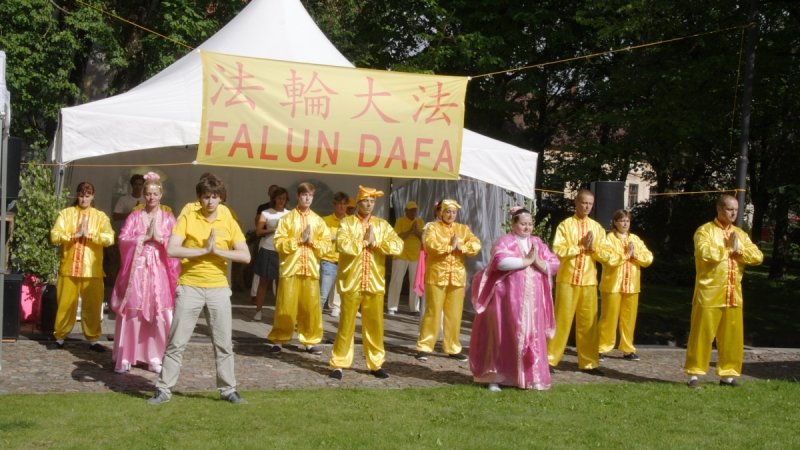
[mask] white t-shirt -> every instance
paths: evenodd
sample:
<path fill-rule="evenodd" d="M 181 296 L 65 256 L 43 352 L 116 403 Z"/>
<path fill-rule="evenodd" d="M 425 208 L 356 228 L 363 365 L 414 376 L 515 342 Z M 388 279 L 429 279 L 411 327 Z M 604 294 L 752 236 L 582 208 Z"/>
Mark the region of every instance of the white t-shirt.
<path fill-rule="evenodd" d="M 291 211 L 285 208 L 284 210 L 279 212 L 272 208 L 262 211 L 260 219 L 265 221 L 267 230 L 271 232 L 270 233 L 262 237 L 260 243 L 260 247 L 269 250 L 275 251 L 274 242 L 274 232 L 277 228 L 280 218 L 289 213 Z"/>
<path fill-rule="evenodd" d="M 143 202 L 142 198 L 135 198 L 130 193 L 119 198 L 114 208 L 113 213 L 124 214 L 130 213 L 135 206 Z"/>

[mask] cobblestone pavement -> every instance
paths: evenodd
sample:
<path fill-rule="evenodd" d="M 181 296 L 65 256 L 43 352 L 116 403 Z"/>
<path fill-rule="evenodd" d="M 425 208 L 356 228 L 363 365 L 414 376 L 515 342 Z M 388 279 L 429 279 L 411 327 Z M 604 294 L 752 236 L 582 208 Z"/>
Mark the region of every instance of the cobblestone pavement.
<path fill-rule="evenodd" d="M 315 356 L 302 351 L 295 345 L 276 355 L 266 354 L 266 338 L 272 319 L 272 307 L 266 307 L 263 321 L 259 323 L 249 321 L 254 309 L 242 293 L 234 296 L 234 330 L 236 378 L 240 390 L 357 387 L 380 388 L 428 387 L 472 383 L 468 363 L 456 361 L 441 354 L 436 354 L 424 363 L 414 359 L 418 317 L 401 312 L 394 316 L 385 316 L 385 335 L 387 351 L 387 361 L 384 368 L 391 376 L 383 381 L 368 375 L 360 345 L 360 326 L 356 331 L 356 348 L 353 369 L 345 370 L 343 381 L 329 379 L 328 357 L 335 334 L 336 320 L 325 314 L 325 342 L 323 355 Z M 43 339 L 32 326 L 25 327 L 19 341 L 2 344 L 0 376 L 0 393 L 97 392 L 151 392 L 156 375 L 141 367 L 134 367 L 128 374 L 114 374 L 110 341 L 103 340 L 109 351 L 102 353 L 90 351 L 80 332 L 81 326 L 77 325 L 64 350 L 55 349 L 52 341 Z M 623 360 L 620 353 L 614 352 L 602 364 L 603 376 L 590 375 L 577 371 L 575 352 L 569 350 L 553 377 L 553 384 L 648 382 L 683 383 L 686 378 L 682 371 L 684 352 L 681 348 L 661 346 L 646 346 L 638 349 L 642 361 L 632 362 Z M 185 354 L 177 392 L 213 391 L 216 385 L 213 353 L 204 319 L 201 318 Z M 800 379 L 800 349 L 746 348 L 743 381 L 751 379 Z M 104 333 L 108 339 L 113 338 L 114 321 L 110 319 L 104 319 Z M 464 320 L 462 330 L 462 343 L 468 344 L 470 321 Z M 712 367 L 707 378 L 711 382 L 715 381 Z"/>

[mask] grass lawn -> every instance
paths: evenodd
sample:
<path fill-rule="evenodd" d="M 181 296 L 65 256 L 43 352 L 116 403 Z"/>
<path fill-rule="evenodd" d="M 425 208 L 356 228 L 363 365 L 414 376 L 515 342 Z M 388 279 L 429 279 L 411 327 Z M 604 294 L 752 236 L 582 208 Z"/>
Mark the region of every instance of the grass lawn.
<path fill-rule="evenodd" d="M 508 389 L 496 394 L 471 386 L 396 390 L 340 389 L 242 392 L 251 404 L 234 406 L 217 400 L 213 394 L 175 395 L 170 403 L 154 407 L 146 404 L 144 395 L 114 393 L 90 394 L 0 395 L 0 448 L 449 448 L 689 448 L 800 448 L 797 426 L 800 421 L 800 382 L 752 381 L 739 388 L 721 387 L 710 383 L 695 391 L 678 384 L 658 383 L 583 385 L 558 385 L 546 393 Z"/>

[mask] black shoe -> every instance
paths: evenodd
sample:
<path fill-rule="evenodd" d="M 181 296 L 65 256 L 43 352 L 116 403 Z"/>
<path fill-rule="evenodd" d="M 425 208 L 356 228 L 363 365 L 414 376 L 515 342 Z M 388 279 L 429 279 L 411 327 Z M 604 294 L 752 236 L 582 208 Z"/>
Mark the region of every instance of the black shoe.
<path fill-rule="evenodd" d="M 276 354 L 281 352 L 282 351 L 281 346 L 280 346 L 276 344 L 273 344 L 268 347 L 267 352 L 272 354 Z"/>
<path fill-rule="evenodd" d="M 234 391 L 227 395 L 221 396 L 221 399 L 228 402 L 232 404 L 246 404 L 248 403 L 245 399 L 241 398 L 239 394 L 235 391 Z"/>
<path fill-rule="evenodd" d="M 415 356 L 415 358 L 419 361 L 427 361 L 429 357 L 429 353 L 425 352 L 418 352 Z"/>
<path fill-rule="evenodd" d="M 700 388 L 700 384 L 699 379 L 691 379 L 687 382 L 687 386 L 691 389 L 696 389 Z"/>
<path fill-rule="evenodd" d="M 468 356 L 462 353 L 457 353 L 459 354 L 448 354 L 449 358 L 462 362 L 468 361 Z"/>
<path fill-rule="evenodd" d="M 599 358 L 598 358 L 600 362 L 604 362 L 605 360 L 606 355 L 602 353 L 600 355 L 599 353 Z"/>
<path fill-rule="evenodd" d="M 551 374 L 555 374 L 556 372 L 556 371 L 555 367 L 551 366 L 549 366 L 549 373 Z"/>
<path fill-rule="evenodd" d="M 55 346 L 52 348 L 62 350 L 60 349 L 65 349 L 65 342 L 60 342 L 62 343 L 56 342 L 55 341 Z"/>
<path fill-rule="evenodd" d="M 102 353 L 106 352 L 106 348 L 100 344 L 98 343 L 94 343 L 90 345 L 89 349 L 93 351 L 98 353 Z"/>
<path fill-rule="evenodd" d="M 623 355 L 623 359 L 629 361 L 639 361 L 640 359 L 640 357 L 635 353 L 627 353 Z"/>
<path fill-rule="evenodd" d="M 602 376 L 605 374 L 598 368 L 594 368 L 590 369 L 581 369 L 581 372 L 585 374 L 597 376 Z"/>
<path fill-rule="evenodd" d="M 153 405 L 158 405 L 164 403 L 169 402 L 171 398 L 165 391 L 157 390 L 151 398 L 147 400 L 148 404 Z"/>
<path fill-rule="evenodd" d="M 313 355 L 322 355 L 323 352 L 321 347 L 317 346 L 308 346 L 305 348 L 307 352 Z"/>
<path fill-rule="evenodd" d="M 380 368 L 379 369 L 372 371 L 370 371 L 370 374 L 375 377 L 380 379 L 384 379 L 389 378 L 389 375 L 384 369 Z"/>
<path fill-rule="evenodd" d="M 341 380 L 343 376 L 343 372 L 342 369 L 335 369 L 329 374 L 329 378 L 331 378 L 337 380 Z"/>
<path fill-rule="evenodd" d="M 727 381 L 721 378 L 719 382 L 720 386 L 734 387 L 738 387 L 740 385 L 739 384 L 736 378 L 734 378 L 730 381 Z"/>

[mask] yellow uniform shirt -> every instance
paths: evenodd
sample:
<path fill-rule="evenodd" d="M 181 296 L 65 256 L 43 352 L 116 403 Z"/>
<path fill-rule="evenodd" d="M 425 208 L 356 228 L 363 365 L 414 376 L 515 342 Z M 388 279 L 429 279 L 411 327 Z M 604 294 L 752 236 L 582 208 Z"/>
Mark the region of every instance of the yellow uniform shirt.
<path fill-rule="evenodd" d="M 350 292 L 366 292 L 376 294 L 381 294 L 385 292 L 385 255 L 398 255 L 402 250 L 403 242 L 386 220 L 371 216 L 367 224 L 363 224 L 360 217 L 353 215 L 343 219 L 337 235 L 337 248 L 340 254 L 338 267 L 337 288 L 341 295 Z M 377 246 L 371 250 L 364 247 L 364 237 L 369 223 L 373 228 L 373 232 Z"/>
<path fill-rule="evenodd" d="M 320 216 L 309 209 L 304 213 L 295 208 L 281 218 L 274 235 L 274 245 L 280 259 L 280 277 L 289 277 L 297 275 L 308 276 L 314 279 L 319 279 L 319 266 L 321 257 L 329 251 L 331 243 L 327 225 Z M 310 244 L 301 244 L 302 233 L 308 224 L 311 228 Z"/>
<path fill-rule="evenodd" d="M 62 256 L 59 269 L 59 275 L 75 277 L 98 278 L 103 277 L 103 247 L 108 247 L 114 243 L 114 232 L 109 219 L 105 213 L 93 207 L 82 209 L 76 205 L 60 211 L 50 233 L 51 243 L 62 246 Z M 88 217 L 87 225 L 88 235 L 76 240 L 72 237 L 77 231 L 84 216 Z"/>
<path fill-rule="evenodd" d="M 557 228 L 553 243 L 553 251 L 558 257 L 561 263 L 556 278 L 556 283 L 567 283 L 577 286 L 594 286 L 598 285 L 596 263 L 597 253 L 602 247 L 606 232 L 599 223 L 588 217 L 581 219 L 573 216 L 561 222 Z M 593 246 L 594 252 L 586 253 L 580 246 L 579 241 L 591 230 L 594 237 Z"/>
<path fill-rule="evenodd" d="M 630 233 L 625 237 L 620 237 L 614 232 L 608 232 L 603 246 L 598 252 L 598 260 L 603 264 L 600 286 L 600 292 L 607 293 L 618 293 L 631 294 L 640 292 L 640 280 L 641 268 L 645 268 L 651 265 L 653 261 L 653 255 L 638 236 Z M 628 248 L 629 242 L 633 243 L 635 260 L 631 260 L 628 256 Z"/>
<path fill-rule="evenodd" d="M 335 214 L 331 214 L 322 218 L 328 228 L 328 236 L 335 236 L 338 232 L 340 226 L 340 222 L 347 216 L 345 216 L 341 219 L 337 218 Z M 331 245 L 329 251 L 320 259 L 334 263 L 337 263 L 339 259 L 339 254 L 335 245 L 331 239 Z"/>
<path fill-rule="evenodd" d="M 203 214 L 198 203 L 196 208 L 188 205 L 184 208 L 182 213 L 178 218 L 172 234 L 183 239 L 182 245 L 187 248 L 204 248 L 212 228 L 215 233 L 215 248 L 227 250 L 233 249 L 234 243 L 245 242 L 245 237 L 236 221 L 228 208 L 221 204 L 217 206 L 215 220 L 209 221 Z M 229 287 L 227 272 L 228 260 L 216 254 L 209 254 L 199 257 L 182 259 L 179 284 L 189 286 L 206 288 Z"/>
<path fill-rule="evenodd" d="M 456 223 L 446 224 L 441 221 L 427 223 L 424 235 L 424 241 L 427 257 L 425 277 L 425 283 L 440 286 L 453 286 L 460 287 L 466 285 L 466 269 L 464 265 L 464 256 L 475 256 L 481 249 L 481 242 L 471 231 L 467 225 Z M 454 252 L 451 243 L 454 235 L 458 236 L 461 252 Z"/>
<path fill-rule="evenodd" d="M 742 294 L 741 283 L 745 265 L 760 265 L 763 260 L 763 254 L 744 231 L 732 225 L 724 229 L 716 219 L 699 227 L 694 236 L 694 247 L 696 271 L 696 281 L 693 301 L 704 307 L 735 307 L 742 306 Z M 736 232 L 743 255 L 735 257 L 725 245 L 725 240 L 732 233 Z"/>
<path fill-rule="evenodd" d="M 420 249 L 422 244 L 420 237 L 410 233 L 403 241 L 404 242 L 403 251 L 395 258 L 411 261 L 417 261 L 419 258 Z M 417 216 L 413 221 L 404 215 L 396 220 L 394 228 L 395 232 L 399 235 L 408 231 L 411 230 L 413 224 L 416 223 L 417 229 L 421 232 L 425 225 L 424 221 Z"/>

